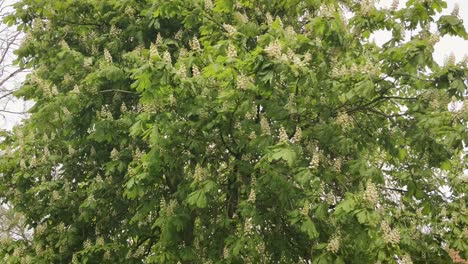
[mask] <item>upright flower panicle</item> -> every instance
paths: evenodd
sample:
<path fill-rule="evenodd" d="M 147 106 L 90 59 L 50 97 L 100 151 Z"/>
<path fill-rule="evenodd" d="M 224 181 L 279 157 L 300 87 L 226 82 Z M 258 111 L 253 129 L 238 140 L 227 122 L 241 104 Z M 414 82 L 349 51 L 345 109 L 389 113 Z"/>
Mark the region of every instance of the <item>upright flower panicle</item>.
<path fill-rule="evenodd" d="M 337 231 L 331 238 L 328 243 L 326 249 L 330 252 L 336 254 L 340 248 L 341 244 L 341 235 L 339 231 Z"/>
<path fill-rule="evenodd" d="M 232 59 L 236 58 L 237 56 L 237 51 L 235 46 L 231 44 L 229 44 L 228 47 L 227 52 L 227 56 Z"/>
<path fill-rule="evenodd" d="M 459 16 L 460 7 L 458 3 L 455 3 L 454 7 L 451 13 L 452 16 Z"/>
<path fill-rule="evenodd" d="M 223 27 L 225 31 L 226 31 L 229 36 L 232 36 L 237 32 L 236 27 L 235 29 L 232 25 L 228 24 L 223 24 Z"/>
<path fill-rule="evenodd" d="M 282 55 L 282 46 L 277 40 L 271 43 L 265 48 L 265 52 L 270 56 L 277 59 L 281 59 Z"/>
<path fill-rule="evenodd" d="M 150 46 L 150 57 L 158 57 L 160 56 L 159 53 L 157 46 L 155 43 L 151 43 Z"/>
<path fill-rule="evenodd" d="M 392 11 L 396 11 L 398 8 L 399 4 L 399 0 L 393 0 L 392 4 L 391 4 L 390 8 Z"/>
<path fill-rule="evenodd" d="M 193 37 L 193 38 L 190 42 L 190 48 L 194 51 L 200 51 L 201 49 L 200 43 L 197 37 Z"/>
<path fill-rule="evenodd" d="M 163 55 L 163 58 L 164 62 L 165 62 L 170 65 L 172 65 L 172 59 L 170 53 L 167 51 L 165 51 Z"/>
<path fill-rule="evenodd" d="M 105 48 L 104 51 L 104 58 L 107 63 L 112 64 L 113 60 L 112 56 L 107 48 Z"/>
<path fill-rule="evenodd" d="M 204 0 L 204 6 L 206 10 L 212 10 L 214 6 L 212 0 Z"/>

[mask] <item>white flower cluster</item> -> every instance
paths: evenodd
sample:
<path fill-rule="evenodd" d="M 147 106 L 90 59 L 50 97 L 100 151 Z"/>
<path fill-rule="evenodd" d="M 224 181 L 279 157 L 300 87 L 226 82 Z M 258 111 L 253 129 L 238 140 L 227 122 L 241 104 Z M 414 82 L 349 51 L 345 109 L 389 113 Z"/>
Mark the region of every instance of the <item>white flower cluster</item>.
<path fill-rule="evenodd" d="M 326 248 L 327 250 L 328 251 L 335 254 L 337 253 L 340 247 L 341 243 L 341 235 L 339 231 L 337 231 L 331 238 L 328 243 Z"/>
<path fill-rule="evenodd" d="M 204 6 L 206 10 L 212 10 L 214 6 L 212 0 L 204 0 Z"/>
<path fill-rule="evenodd" d="M 156 44 L 155 43 L 151 43 L 150 46 L 150 58 L 153 57 L 159 57 L 160 55 Z"/>
<path fill-rule="evenodd" d="M 460 8 L 458 3 L 455 3 L 454 7 L 451 13 L 452 16 L 458 16 L 459 14 Z"/>
<path fill-rule="evenodd" d="M 409 255 L 405 255 L 401 258 L 401 262 L 399 263 L 404 264 L 413 264 L 411 257 Z"/>
<path fill-rule="evenodd" d="M 378 77 L 381 73 L 380 67 L 377 63 L 373 63 L 369 61 L 368 61 L 363 65 L 359 65 L 353 64 L 349 67 L 346 67 L 346 65 L 337 66 L 337 65 L 334 66 L 331 73 L 332 77 L 336 78 L 340 78 L 344 76 L 352 76 L 361 75 L 364 73 L 368 74 L 370 76 L 374 77 Z"/>
<path fill-rule="evenodd" d="M 304 216 L 308 216 L 309 215 L 310 207 L 310 203 L 306 200 L 304 203 L 304 204 L 301 210 L 301 214 Z"/>
<path fill-rule="evenodd" d="M 226 31 L 229 36 L 233 36 L 236 32 L 237 33 L 236 27 L 235 29 L 232 25 L 228 24 L 223 24 L 223 27 Z"/>
<path fill-rule="evenodd" d="M 437 32 L 436 34 L 431 34 L 430 38 L 429 36 L 429 42 L 431 46 L 432 44 L 432 46 L 439 42 L 440 40 L 440 36 Z"/>
<path fill-rule="evenodd" d="M 361 12 L 365 15 L 369 14 L 375 7 L 374 2 L 374 0 L 362 0 L 361 3 Z"/>
<path fill-rule="evenodd" d="M 253 230 L 252 218 L 247 218 L 244 223 L 244 232 L 247 234 L 251 234 Z"/>
<path fill-rule="evenodd" d="M 163 54 L 163 58 L 164 62 L 170 65 L 172 65 L 172 59 L 170 53 L 167 51 L 166 50 Z"/>
<path fill-rule="evenodd" d="M 254 188 L 253 187 L 250 191 L 248 198 L 248 200 L 247 201 L 251 203 L 255 203 L 256 199 L 256 193 Z"/>
<path fill-rule="evenodd" d="M 398 9 L 399 4 L 399 0 L 393 0 L 393 1 L 390 7 L 390 10 L 395 11 Z"/>
<path fill-rule="evenodd" d="M 301 141 L 302 137 L 302 129 L 298 126 L 296 126 L 295 134 L 294 135 L 292 139 L 290 140 L 294 143 L 299 143 Z"/>
<path fill-rule="evenodd" d="M 269 26 L 271 26 L 273 23 L 273 19 L 272 15 L 268 12 L 266 15 L 266 21 Z"/>
<path fill-rule="evenodd" d="M 125 9 L 124 13 L 128 16 L 132 17 L 134 16 L 136 12 L 134 8 L 129 5 L 125 8 Z"/>
<path fill-rule="evenodd" d="M 185 66 L 186 65 L 180 65 L 180 66 L 177 71 L 177 75 L 182 79 L 185 79 L 187 76 L 187 70 Z"/>
<path fill-rule="evenodd" d="M 200 51 L 201 49 L 200 43 L 197 37 L 194 37 L 190 42 L 190 46 L 191 50 L 196 51 Z"/>
<path fill-rule="evenodd" d="M 156 42 L 156 45 L 160 46 L 158 45 L 162 45 L 163 41 L 163 39 L 160 33 L 161 32 L 158 32 L 156 40 L 155 44 Z"/>
<path fill-rule="evenodd" d="M 61 40 L 59 44 L 60 44 L 60 47 L 64 50 L 70 50 L 70 48 L 68 44 L 65 40 Z"/>
<path fill-rule="evenodd" d="M 178 30 L 174 36 L 174 39 L 179 40 L 179 41 L 182 40 L 183 32 L 182 30 Z"/>
<path fill-rule="evenodd" d="M 353 119 L 345 112 L 339 112 L 336 118 L 336 123 L 342 127 L 343 129 L 347 129 L 353 127 L 354 123 L 353 124 Z"/>
<path fill-rule="evenodd" d="M 381 224 L 381 227 L 382 237 L 385 243 L 392 245 L 396 245 L 399 244 L 400 240 L 400 233 L 398 229 L 392 229 L 388 223 L 387 221 L 383 220 Z"/>
<path fill-rule="evenodd" d="M 277 59 L 281 59 L 282 55 L 282 47 L 281 43 L 277 40 L 268 45 L 265 49 L 265 50 L 269 56 L 270 56 Z"/>
<path fill-rule="evenodd" d="M 449 56 L 444 59 L 444 64 L 447 68 L 447 66 L 451 66 L 455 65 L 456 61 L 456 58 L 454 53 L 452 51 Z"/>
<path fill-rule="evenodd" d="M 98 113 L 100 118 L 101 118 L 105 120 L 111 120 L 113 119 L 113 115 L 112 114 L 109 110 L 108 108 L 103 106 L 100 112 Z"/>
<path fill-rule="evenodd" d="M 285 129 L 282 125 L 279 130 L 279 141 L 282 142 L 289 142 L 289 138 Z"/>
<path fill-rule="evenodd" d="M 378 200 L 379 196 L 378 191 L 374 183 L 373 183 L 369 181 L 366 186 L 366 189 L 364 193 L 364 200 L 368 202 L 370 205 L 375 206 Z"/>
<path fill-rule="evenodd" d="M 107 63 L 112 64 L 113 60 L 112 56 L 107 48 L 105 48 L 104 51 L 104 58 Z"/>
<path fill-rule="evenodd" d="M 184 48 L 183 48 L 181 49 L 180 49 L 178 57 L 178 59 L 182 59 L 187 57 L 188 55 L 188 50 Z"/>
<path fill-rule="evenodd" d="M 198 66 L 194 65 L 192 65 L 192 75 L 193 77 L 198 76 L 202 75 L 201 74 L 200 70 L 199 70 Z"/>
<path fill-rule="evenodd" d="M 342 159 L 340 158 L 335 158 L 333 161 L 333 165 L 334 169 L 338 172 L 341 172 L 342 166 Z"/>
<path fill-rule="evenodd" d="M 319 13 L 321 17 L 328 18 L 334 18 L 334 8 L 331 7 L 327 5 L 322 5 L 320 8 Z"/>
<path fill-rule="evenodd" d="M 235 14 L 235 18 L 240 22 L 243 24 L 245 24 L 249 22 L 249 19 L 246 14 L 240 13 L 241 12 L 236 12 Z"/>
<path fill-rule="evenodd" d="M 317 147 L 316 147 L 310 162 L 309 165 L 309 169 L 317 169 L 319 167 L 320 163 L 321 150 Z"/>
<path fill-rule="evenodd" d="M 236 84 L 239 89 L 242 90 L 247 90 L 252 83 L 253 81 L 252 77 L 241 74 L 237 78 Z"/>
<path fill-rule="evenodd" d="M 115 148 L 113 148 L 110 154 L 110 156 L 111 160 L 115 161 L 119 159 L 119 151 Z"/>
<path fill-rule="evenodd" d="M 269 123 L 267 119 L 262 115 L 260 119 L 260 124 L 262 133 L 265 135 L 271 135 L 271 131 Z"/>
<path fill-rule="evenodd" d="M 227 54 L 228 58 L 229 58 L 233 59 L 237 57 L 237 51 L 235 46 L 231 44 L 228 45 Z"/>
<path fill-rule="evenodd" d="M 205 174 L 202 168 L 198 163 L 195 168 L 194 174 L 193 177 L 195 181 L 203 181 L 205 176 L 204 176 Z"/>
<path fill-rule="evenodd" d="M 117 38 L 122 32 L 122 30 L 118 28 L 114 25 L 112 25 L 110 29 L 109 33 L 112 37 Z"/>

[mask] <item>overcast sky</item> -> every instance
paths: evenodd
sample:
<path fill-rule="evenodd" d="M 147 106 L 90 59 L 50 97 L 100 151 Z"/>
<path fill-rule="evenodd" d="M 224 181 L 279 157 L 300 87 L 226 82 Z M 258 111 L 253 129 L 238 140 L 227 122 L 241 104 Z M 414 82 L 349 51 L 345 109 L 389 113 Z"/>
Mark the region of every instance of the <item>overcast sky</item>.
<path fill-rule="evenodd" d="M 462 60 L 465 55 L 468 55 L 468 41 L 457 37 L 458 38 L 447 36 L 443 38 L 442 37 L 440 42 L 435 45 L 435 49 L 434 56 L 435 60 L 440 64 L 444 63 L 444 58 L 452 52 L 454 53 L 457 60 L 457 62 Z M 465 28 L 468 29 L 468 0 L 446 0 L 448 6 L 446 10 L 441 14 L 443 15 L 450 14 L 454 8 L 455 4 L 459 4 L 460 10 L 459 15 L 463 20 Z M 378 33 L 380 34 L 376 34 L 375 39 L 376 43 L 380 44 L 385 42 L 390 37 L 389 33 L 383 32 Z M 384 7 L 388 7 L 392 4 L 393 0 L 378 0 L 378 6 Z M 404 7 L 407 1 L 408 0 L 400 0 L 400 7 Z M 432 28 L 434 33 L 435 28 Z"/>
<path fill-rule="evenodd" d="M 465 55 L 468 55 L 468 41 L 460 38 L 450 37 L 446 36 L 439 41 L 435 46 L 434 58 L 439 64 L 443 64 L 445 57 L 449 56 L 452 52 L 455 54 L 457 62 L 462 60 Z M 468 28 L 468 0 L 446 0 L 448 7 L 442 14 L 450 14 L 457 2 L 460 8 L 460 16 L 464 21 L 465 28 Z M 20 121 L 20 116 L 16 115 L 6 115 L 6 119 L 0 119 L 0 128 L 12 129 L 10 128 Z M 379 32 L 374 35 L 374 38 L 377 44 L 381 44 L 387 41 L 391 35 L 387 32 Z M 376 0 L 378 7 L 388 7 L 392 4 L 393 0 Z M 400 0 L 400 7 L 404 6 L 408 0 Z M 24 108 L 24 104 L 18 104 L 18 111 Z M 7 2 L 11 2 L 15 0 L 7 0 Z"/>

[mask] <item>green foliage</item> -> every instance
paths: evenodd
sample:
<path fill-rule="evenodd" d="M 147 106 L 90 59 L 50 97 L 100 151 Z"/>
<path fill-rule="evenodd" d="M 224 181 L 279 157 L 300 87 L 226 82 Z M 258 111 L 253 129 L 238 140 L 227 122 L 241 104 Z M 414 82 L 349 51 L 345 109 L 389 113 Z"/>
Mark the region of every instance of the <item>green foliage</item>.
<path fill-rule="evenodd" d="M 410 1 L 399 10 L 377 9 L 368 1 L 300 0 L 288 1 L 217 0 L 71 1 L 22 0 L 15 4 L 16 13 L 6 18 L 6 22 L 26 32 L 26 40 L 17 51 L 19 65 L 29 68 L 31 72 L 16 96 L 35 101 L 28 120 L 3 137 L 0 165 L 0 196 L 24 216 L 27 224 L 34 232 L 32 241 L 5 241 L 0 248 L 2 263 L 99 263 L 401 263 L 450 263 L 447 247 L 457 251 L 466 258 L 468 254 L 466 192 L 466 156 L 462 146 L 468 141 L 466 92 L 468 69 L 466 61 L 457 63 L 450 57 L 446 65 L 437 65 L 432 56 L 438 33 L 428 31 L 436 23 L 439 33 L 467 37 L 458 14 L 436 18 L 446 5 L 442 0 Z M 393 37 L 381 47 L 368 40 L 378 30 L 389 30 Z M 448 102 L 455 102 L 459 107 L 449 111 Z M 403 38 L 407 31 L 414 32 L 410 39 Z"/>

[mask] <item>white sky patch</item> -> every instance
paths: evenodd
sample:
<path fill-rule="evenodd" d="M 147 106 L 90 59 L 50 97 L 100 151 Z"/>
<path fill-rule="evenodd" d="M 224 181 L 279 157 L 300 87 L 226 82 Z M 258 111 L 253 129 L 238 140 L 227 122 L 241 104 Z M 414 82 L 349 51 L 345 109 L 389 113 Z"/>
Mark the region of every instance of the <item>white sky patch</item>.
<path fill-rule="evenodd" d="M 434 59 L 439 65 L 443 65 L 445 58 L 449 56 L 452 52 L 455 56 L 457 62 L 463 60 L 464 56 L 468 56 L 468 40 L 465 40 L 459 37 L 445 36 L 434 46 Z M 441 15 L 449 15 L 452 11 L 455 5 L 458 4 L 460 8 L 459 16 L 463 21 L 465 28 L 468 29 L 468 0 L 447 0 L 447 8 L 440 14 L 435 17 L 436 22 Z M 374 33 L 370 39 L 374 39 L 376 44 L 380 46 L 391 39 L 391 32 L 382 30 Z M 394 0 L 378 0 L 376 6 L 379 8 L 389 8 Z M 400 0 L 399 8 L 405 7 L 407 0 Z M 432 33 L 436 31 L 435 23 L 431 28 Z M 406 37 L 408 41 L 410 36 L 408 32 Z"/>

